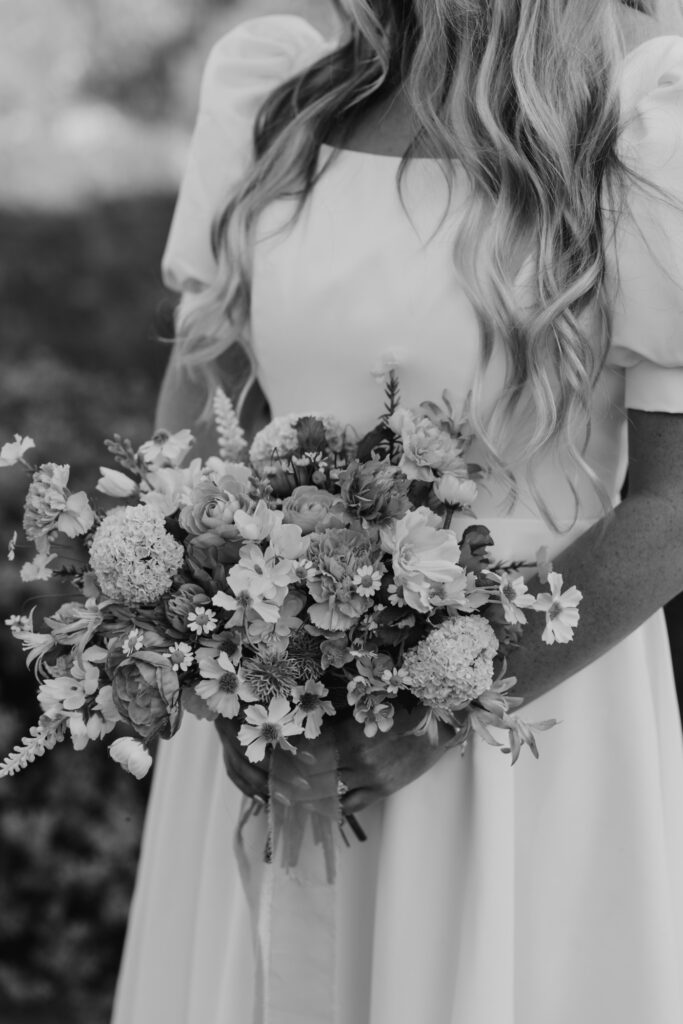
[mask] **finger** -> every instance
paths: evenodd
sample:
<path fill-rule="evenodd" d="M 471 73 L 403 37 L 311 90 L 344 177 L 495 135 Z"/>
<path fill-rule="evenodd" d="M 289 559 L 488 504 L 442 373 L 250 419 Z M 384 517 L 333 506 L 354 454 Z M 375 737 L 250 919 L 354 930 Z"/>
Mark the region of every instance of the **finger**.
<path fill-rule="evenodd" d="M 243 793 L 248 796 L 257 796 L 267 800 L 269 791 L 267 772 L 251 764 L 241 757 L 226 749 L 224 753 L 224 759 L 228 775 Z"/>
<path fill-rule="evenodd" d="M 342 798 L 341 802 L 342 812 L 346 815 L 355 814 L 365 809 L 383 797 L 383 793 L 378 790 L 367 788 L 359 788 L 350 792 Z"/>

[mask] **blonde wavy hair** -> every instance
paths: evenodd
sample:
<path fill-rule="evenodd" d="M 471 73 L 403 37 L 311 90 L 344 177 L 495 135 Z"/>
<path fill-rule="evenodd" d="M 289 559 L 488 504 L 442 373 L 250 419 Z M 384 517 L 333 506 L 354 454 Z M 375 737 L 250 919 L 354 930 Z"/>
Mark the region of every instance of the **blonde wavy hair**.
<path fill-rule="evenodd" d="M 243 407 L 258 373 L 249 341 L 254 229 L 265 206 L 282 197 L 296 198 L 296 217 L 323 170 L 318 149 L 335 127 L 402 84 L 419 128 L 397 171 L 400 187 L 409 159 L 417 153 L 438 159 L 452 187 L 455 159 L 469 176 L 472 200 L 453 240 L 454 271 L 478 314 L 482 340 L 480 367 L 469 414 L 497 472 L 505 476 L 513 497 L 518 466 L 505 453 L 511 420 L 524 412 L 533 425 L 524 456 L 533 493 L 543 513 L 550 517 L 533 485 L 533 467 L 552 450 L 565 463 L 569 479 L 588 475 L 606 507 L 609 501 L 584 458 L 589 437 L 591 393 L 607 356 L 610 328 L 605 292 L 607 242 L 631 175 L 617 155 L 620 118 L 616 70 L 624 49 L 618 8 L 656 17 L 681 11 L 676 0 L 440 0 L 334 0 L 343 28 L 338 47 L 268 96 L 255 122 L 253 163 L 214 226 L 213 245 L 218 268 L 213 286 L 182 301 L 176 322 L 179 363 L 204 370 L 210 383 L 212 362 L 232 344 L 240 343 L 250 357 L 251 372 L 238 406 Z M 481 416 L 480 386 L 496 345 L 502 343 L 507 357 L 507 384 L 492 416 Z M 518 280 L 522 262 L 532 261 L 532 300 L 520 305 Z"/>

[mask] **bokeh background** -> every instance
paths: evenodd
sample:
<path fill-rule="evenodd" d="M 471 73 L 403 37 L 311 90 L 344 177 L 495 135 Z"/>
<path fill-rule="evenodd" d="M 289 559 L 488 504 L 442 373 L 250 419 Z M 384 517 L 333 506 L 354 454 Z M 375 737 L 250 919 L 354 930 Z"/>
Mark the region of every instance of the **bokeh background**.
<path fill-rule="evenodd" d="M 202 65 L 212 42 L 238 21 L 264 13 L 290 11 L 305 15 L 325 32 L 333 25 L 327 0 L 0 0 L 0 444 L 16 431 L 39 439 L 39 459 L 72 463 L 74 487 L 93 487 L 105 455 L 101 440 L 116 431 L 138 443 L 149 437 L 156 394 L 168 351 L 158 338 L 171 336 L 173 301 L 160 282 L 159 263 L 192 128 Z M 0 782 L 0 1021 L 4 1024 L 104 1024 L 108 1019 L 133 882 L 148 785 L 124 774 L 109 761 L 103 744 L 76 755 L 65 744 L 15 779 Z M 0 755 L 10 749 L 36 718 L 35 687 L 7 630 L 0 625 Z M 9 614 L 26 610 L 38 595 L 46 608 L 60 597 L 51 585 L 23 587 L 13 566 L 0 557 L 0 624 Z M 0 553 L 19 521 L 25 478 L 17 471 L 4 471 L 0 477 Z M 679 665 L 683 665 L 681 606 L 669 610 Z"/>

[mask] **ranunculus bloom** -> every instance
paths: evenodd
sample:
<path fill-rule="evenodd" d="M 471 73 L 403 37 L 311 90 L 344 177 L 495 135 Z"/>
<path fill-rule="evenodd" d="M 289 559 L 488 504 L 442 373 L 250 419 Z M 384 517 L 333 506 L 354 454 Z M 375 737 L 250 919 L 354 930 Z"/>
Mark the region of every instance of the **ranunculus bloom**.
<path fill-rule="evenodd" d="M 158 735 L 166 739 L 170 738 L 178 728 L 179 722 L 177 707 L 179 684 L 177 673 L 173 671 L 168 659 L 161 655 L 141 651 L 128 658 L 122 657 L 122 651 L 114 649 L 110 654 L 107 664 L 107 673 L 112 681 L 112 696 L 115 707 L 123 719 L 131 724 L 137 733 L 147 740 Z"/>
<path fill-rule="evenodd" d="M 347 519 L 345 506 L 338 496 L 312 485 L 303 485 L 295 488 L 291 495 L 284 500 L 282 507 L 285 523 L 299 526 L 304 535 L 317 531 L 322 532 L 328 529 L 342 527 Z"/>
<path fill-rule="evenodd" d="M 400 407 L 389 420 L 389 427 L 402 438 L 403 452 L 399 467 L 410 480 L 434 481 L 437 472 L 442 473 L 450 472 L 466 477 L 466 466 L 462 454 L 462 447 L 458 440 L 423 413 L 410 410 Z"/>
<path fill-rule="evenodd" d="M 458 564 L 460 549 L 455 535 L 449 530 L 441 529 L 441 518 L 427 508 L 422 507 L 407 513 L 403 518 L 381 529 L 381 537 L 384 550 L 392 555 L 394 577 L 403 589 L 403 598 L 406 604 L 420 612 L 429 612 L 432 606 L 429 595 L 434 585 L 443 584 L 448 585 L 464 574 L 465 570 Z"/>
<path fill-rule="evenodd" d="M 180 510 L 179 520 L 180 526 L 194 537 L 210 534 L 218 540 L 237 540 L 241 535 L 235 524 L 235 512 L 247 510 L 252 502 L 238 481 L 233 481 L 228 478 L 224 478 L 218 483 L 205 479 L 194 489 L 190 503 Z"/>

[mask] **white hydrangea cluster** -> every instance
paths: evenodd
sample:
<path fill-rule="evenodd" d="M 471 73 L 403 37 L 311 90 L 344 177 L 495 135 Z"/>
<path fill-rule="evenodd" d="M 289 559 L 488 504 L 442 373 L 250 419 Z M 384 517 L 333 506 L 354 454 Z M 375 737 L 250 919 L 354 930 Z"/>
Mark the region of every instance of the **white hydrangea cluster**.
<path fill-rule="evenodd" d="M 140 505 L 117 508 L 109 512 L 94 534 L 90 554 L 90 561 L 103 594 L 114 600 L 129 604 L 150 604 L 157 600 L 169 590 L 174 575 L 182 565 L 185 550 L 166 530 L 163 516 L 155 508 Z"/>
<path fill-rule="evenodd" d="M 273 463 L 278 458 L 286 458 L 298 449 L 298 436 L 295 424 L 302 418 L 302 414 L 297 413 L 274 417 L 254 438 L 249 453 L 250 462 L 258 470 L 262 470 Z M 334 417 L 316 412 L 305 414 L 323 421 L 328 442 L 332 448 L 338 447 L 343 441 L 344 429 L 341 423 Z"/>
<path fill-rule="evenodd" d="M 400 673 L 404 688 L 409 689 L 424 705 L 446 712 L 459 711 L 491 687 L 494 676 L 493 661 L 499 646 L 493 627 L 480 615 L 459 616 L 448 619 L 406 653 Z"/>

